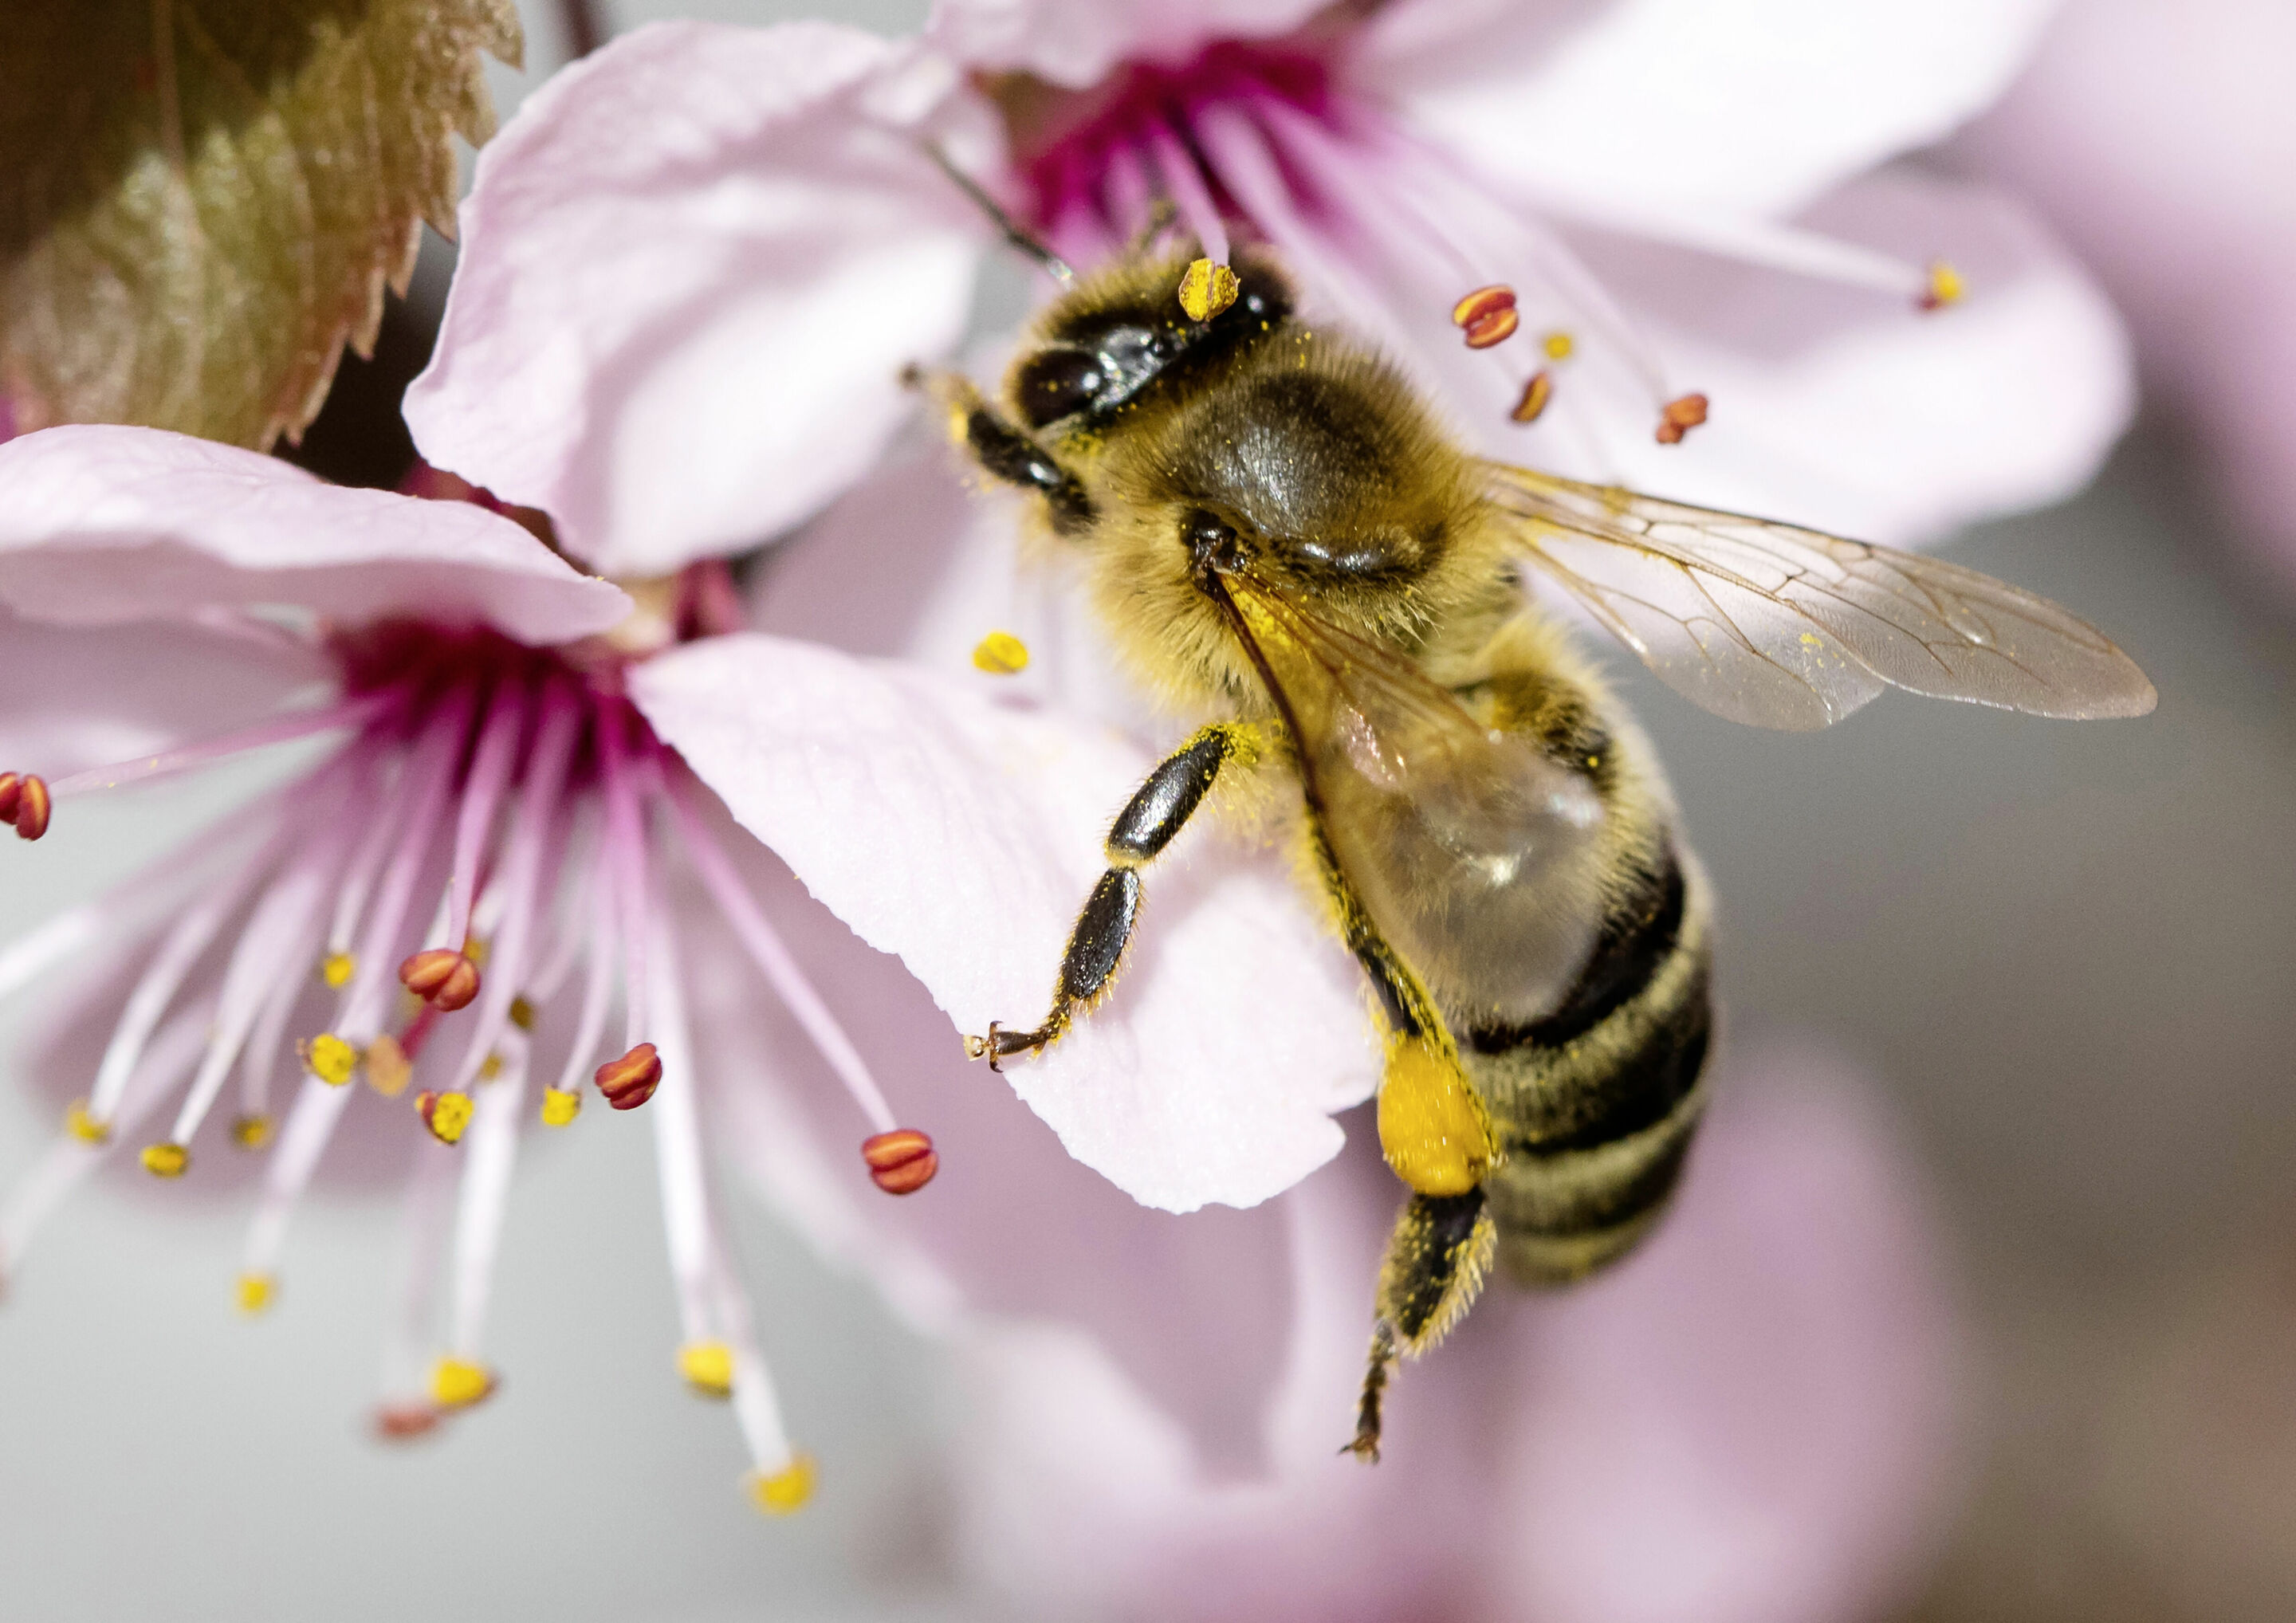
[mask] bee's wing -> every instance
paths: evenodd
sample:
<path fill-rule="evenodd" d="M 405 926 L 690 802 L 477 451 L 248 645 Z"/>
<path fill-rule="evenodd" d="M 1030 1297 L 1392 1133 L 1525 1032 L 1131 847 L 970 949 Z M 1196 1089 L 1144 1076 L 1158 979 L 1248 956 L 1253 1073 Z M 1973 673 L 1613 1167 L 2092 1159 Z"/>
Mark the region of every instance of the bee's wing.
<path fill-rule="evenodd" d="M 1228 589 L 1276 698 L 1300 731 L 1303 764 L 1311 774 L 1352 778 L 1381 796 L 1411 800 L 1440 840 L 1462 851 L 1495 846 L 1514 851 L 1551 853 L 1585 836 L 1603 816 L 1602 805 L 1582 779 L 1547 757 L 1534 738 L 1487 728 L 1410 659 L 1329 623 L 1278 587 L 1242 575 L 1227 577 Z"/>
<path fill-rule="evenodd" d="M 1735 721 L 1807 731 L 1839 721 L 1887 686 L 2055 717 L 2095 718 L 2149 713 L 2157 694 L 2139 668 L 2105 636 L 2055 603 L 1958 565 L 1771 521 L 1707 510 L 1492 463 L 1489 499 L 1518 521 L 1528 560 L 1576 597 L 1668 684 L 1704 708 Z"/>

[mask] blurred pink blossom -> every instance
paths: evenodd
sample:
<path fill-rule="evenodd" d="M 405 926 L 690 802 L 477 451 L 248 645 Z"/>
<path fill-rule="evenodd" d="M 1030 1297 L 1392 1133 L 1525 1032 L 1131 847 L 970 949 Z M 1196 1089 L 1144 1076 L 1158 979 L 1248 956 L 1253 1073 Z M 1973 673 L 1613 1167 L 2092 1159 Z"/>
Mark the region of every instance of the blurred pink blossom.
<path fill-rule="evenodd" d="M 2285 66 L 2296 57 L 2296 10 L 2276 0 L 2073 0 L 2049 29 L 2038 55 L 2005 99 L 1969 134 L 1965 148 L 1982 171 L 2011 182 L 2078 247 L 2133 325 L 2147 383 L 2193 424 L 2202 456 L 2219 472 L 2231 509 L 2284 578 L 2296 583 L 2296 110 L 2287 94 Z"/>

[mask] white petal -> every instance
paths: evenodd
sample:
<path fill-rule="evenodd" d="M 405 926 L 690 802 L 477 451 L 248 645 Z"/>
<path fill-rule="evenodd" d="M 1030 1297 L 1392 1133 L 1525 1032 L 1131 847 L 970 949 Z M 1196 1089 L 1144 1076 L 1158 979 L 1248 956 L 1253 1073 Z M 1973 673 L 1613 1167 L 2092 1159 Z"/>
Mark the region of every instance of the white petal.
<path fill-rule="evenodd" d="M 1565 420 L 1565 399 L 1585 375 L 1564 368 L 1547 419 L 1513 439 L 1513 459 L 1620 482 L 1655 494 L 1801 522 L 1886 544 L 1932 538 L 1978 519 L 2060 499 L 2086 484 L 2128 423 L 2136 400 L 2129 345 L 2110 305 L 2069 254 L 2018 205 L 1996 193 L 1902 171 L 1885 171 L 1848 186 L 1807 217 L 1810 228 L 1919 260 L 1943 252 L 1964 273 L 1970 291 L 1963 303 L 1926 315 L 1892 299 L 1677 250 L 1605 244 L 1589 254 L 1595 267 L 1655 343 L 1677 387 L 1709 394 L 1711 417 L 1677 447 L 1655 445 L 1649 399 L 1620 390 L 1597 409 L 1603 456 L 1589 455 Z"/>
<path fill-rule="evenodd" d="M 898 954 L 964 1033 L 1041 1018 L 1070 923 L 1102 867 L 1100 835 L 1152 762 L 1119 736 L 996 705 L 938 676 L 748 635 L 689 644 L 633 672 L 632 693 L 655 728 L 823 902 L 873 947 Z M 1280 861 L 1226 851 L 1202 832 L 1187 838 L 1151 874 L 1145 918 L 1114 996 L 1044 1056 L 1010 1065 L 1005 1077 L 1077 1157 L 1144 1204 L 1183 1212 L 1210 1201 L 1248 1207 L 1288 1186 L 1335 1153 L 1342 1136 L 1328 1114 L 1366 1095 L 1374 1078 L 1368 1023 L 1351 966 L 1293 892 Z"/>
<path fill-rule="evenodd" d="M 810 514 L 868 468 L 915 405 L 898 380 L 905 364 L 936 359 L 962 332 L 985 221 L 926 156 L 936 129 L 970 162 L 992 147 L 983 111 L 937 57 L 845 27 L 809 22 L 759 30 L 679 22 L 643 29 L 559 74 L 487 148 L 461 216 L 463 245 L 435 358 L 407 394 L 405 414 L 425 456 L 512 501 L 548 511 L 570 550 L 613 575 L 664 573 L 693 558 L 749 547 Z"/>
<path fill-rule="evenodd" d="M 1374 54 L 1357 70 L 1373 87 L 1398 95 L 1408 115 L 1486 171 L 1555 195 L 1635 209 L 1785 214 L 1892 154 L 1939 139 L 1992 102 L 2028 55 L 2055 0 L 1943 0 L 1926 5 L 1840 4 L 1840 0 L 1616 0 L 1565 38 L 1528 17 L 1519 24 L 1442 0 L 1439 11 L 1457 15 L 1456 29 L 1437 28 L 1439 0 L 1423 0 L 1390 20 L 1393 56 Z"/>
<path fill-rule="evenodd" d="M 630 611 L 620 589 L 575 571 L 515 522 L 476 505 L 332 486 L 275 458 L 159 430 L 74 424 L 24 435 L 0 446 L 0 600 L 28 617 L 78 626 L 194 616 L 252 606 L 289 605 L 353 622 L 403 615 L 446 624 L 484 624 L 537 645 L 561 643 L 609 629 Z"/>

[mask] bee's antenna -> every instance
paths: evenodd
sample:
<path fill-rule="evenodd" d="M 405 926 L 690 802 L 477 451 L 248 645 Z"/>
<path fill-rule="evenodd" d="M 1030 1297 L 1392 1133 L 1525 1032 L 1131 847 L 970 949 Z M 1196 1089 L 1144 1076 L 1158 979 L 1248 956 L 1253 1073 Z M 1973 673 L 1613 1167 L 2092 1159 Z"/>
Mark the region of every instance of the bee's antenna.
<path fill-rule="evenodd" d="M 1076 275 L 1071 266 L 1043 242 L 1023 229 L 976 180 L 958 168 L 937 143 L 927 143 L 925 150 L 945 174 L 988 217 L 1011 245 L 1040 265 L 1049 274 L 1064 284 L 1072 283 Z"/>

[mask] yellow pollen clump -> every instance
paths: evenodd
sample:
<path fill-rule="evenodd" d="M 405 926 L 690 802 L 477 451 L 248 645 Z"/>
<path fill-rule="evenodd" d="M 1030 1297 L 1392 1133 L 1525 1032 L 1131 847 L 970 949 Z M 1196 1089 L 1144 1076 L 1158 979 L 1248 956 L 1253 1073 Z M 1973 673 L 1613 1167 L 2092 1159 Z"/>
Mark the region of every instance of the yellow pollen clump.
<path fill-rule="evenodd" d="M 398 1039 L 387 1033 L 377 1037 L 369 1046 L 365 1057 L 365 1067 L 369 1086 L 384 1097 L 396 1097 L 403 1092 L 411 1078 L 413 1066 Z"/>
<path fill-rule="evenodd" d="M 359 1063 L 359 1052 L 348 1042 L 332 1033 L 322 1033 L 304 1045 L 302 1056 L 308 1070 L 326 1084 L 340 1086 L 348 1082 Z"/>
<path fill-rule="evenodd" d="M 972 661 L 976 668 L 987 674 L 1003 676 L 1017 674 L 1027 667 L 1029 658 L 1029 649 L 1019 638 L 998 629 L 983 637 L 972 652 Z"/>
<path fill-rule="evenodd" d="M 273 1136 L 274 1125 L 269 1117 L 262 1114 L 236 1116 L 231 1124 L 230 1135 L 235 1144 L 243 1149 L 252 1150 L 263 1148 Z"/>
<path fill-rule="evenodd" d="M 551 1087 L 545 1090 L 541 1105 L 541 1119 L 545 1126 L 562 1127 L 572 1123 L 580 1109 L 580 1096 L 575 1092 Z"/>
<path fill-rule="evenodd" d="M 1461 1070 L 1456 1057 L 1419 1037 L 1392 1039 L 1376 1108 L 1382 1152 L 1398 1177 L 1420 1194 L 1440 1196 L 1464 1194 L 1481 1183 L 1495 1158 L 1488 1113 Z"/>
<path fill-rule="evenodd" d="M 677 1367 L 682 1377 L 701 1396 L 720 1399 L 731 1397 L 734 1373 L 733 1349 L 724 1340 L 711 1340 L 686 1343 L 677 1350 Z"/>
<path fill-rule="evenodd" d="M 800 1510 L 810 1500 L 814 1490 L 816 1471 L 812 1457 L 799 1453 L 785 1468 L 775 1472 L 751 1471 L 744 1481 L 758 1508 L 771 1515 L 789 1515 Z"/>
<path fill-rule="evenodd" d="M 482 1365 L 451 1356 L 439 1357 L 432 1366 L 430 1384 L 432 1400 L 443 1408 L 465 1408 L 483 1400 L 494 1391 L 496 1381 L 491 1371 Z"/>
<path fill-rule="evenodd" d="M 247 1272 L 239 1275 L 236 1283 L 236 1305 L 241 1312 L 251 1316 L 262 1314 L 272 1305 L 276 1294 L 275 1276 L 265 1273 Z"/>
<path fill-rule="evenodd" d="M 536 1011 L 532 1004 L 523 994 L 514 996 L 508 1012 L 510 1021 L 522 1030 L 531 1031 L 536 1019 Z"/>
<path fill-rule="evenodd" d="M 164 1178 L 173 1178 L 182 1176 L 188 1167 L 190 1159 L 188 1152 L 184 1146 L 170 1142 L 161 1142 L 148 1145 L 140 1153 L 141 1163 L 152 1175 Z"/>
<path fill-rule="evenodd" d="M 426 1124 L 435 1137 L 448 1144 L 457 1143 L 469 1125 L 472 1112 L 472 1102 L 468 1094 L 459 1092 L 447 1092 L 434 1095 L 427 1094 L 421 1096 L 430 1103 L 422 1112 Z"/>
<path fill-rule="evenodd" d="M 1548 359 L 1558 362 L 1570 358 L 1575 349 L 1575 341 L 1571 334 L 1564 331 L 1557 330 L 1546 333 L 1542 340 L 1542 348 Z"/>
<path fill-rule="evenodd" d="M 96 1119 L 89 1112 L 87 1100 L 74 1100 L 68 1107 L 65 1122 L 66 1130 L 70 1135 L 79 1142 L 94 1145 L 101 1145 L 109 1142 L 112 1130 L 109 1123 Z"/>
<path fill-rule="evenodd" d="M 333 989 L 340 989 L 348 982 L 355 970 L 356 961 L 348 953 L 336 952 L 325 955 L 320 965 L 320 974 L 325 985 Z"/>
<path fill-rule="evenodd" d="M 1178 300 L 1185 313 L 1193 320 L 1202 324 L 1233 307 L 1240 292 L 1240 282 L 1231 267 L 1201 257 L 1191 263 L 1184 273 L 1177 290 Z"/>
<path fill-rule="evenodd" d="M 498 1053 L 490 1052 L 481 1064 L 478 1074 L 481 1081 L 492 1081 L 499 1078 L 504 1069 L 504 1062 Z"/>
<path fill-rule="evenodd" d="M 1952 265 L 1941 259 L 1934 261 L 1929 266 L 1927 285 L 1918 303 L 1925 309 L 1937 309 L 1957 302 L 1965 295 L 1966 288 L 1963 276 Z"/>

